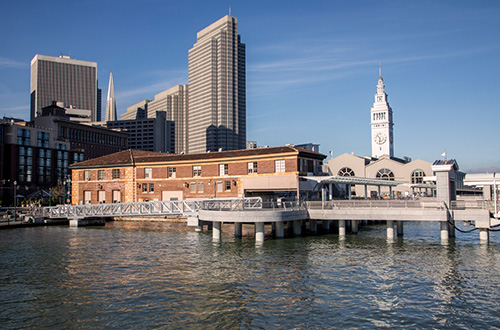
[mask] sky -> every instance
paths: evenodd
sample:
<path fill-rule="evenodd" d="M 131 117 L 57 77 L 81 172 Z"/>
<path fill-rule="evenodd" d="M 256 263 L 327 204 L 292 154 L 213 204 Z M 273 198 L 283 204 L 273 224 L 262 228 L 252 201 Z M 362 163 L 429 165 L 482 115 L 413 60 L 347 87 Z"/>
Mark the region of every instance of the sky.
<path fill-rule="evenodd" d="M 33 1 L 19 0 L 4 2 L 0 14 L 0 115 L 29 120 L 30 63 L 35 54 L 55 56 L 68 55 L 75 59 L 97 62 L 99 86 L 103 91 L 103 113 L 107 93 L 109 74 L 113 73 L 118 115 L 124 113 L 127 107 L 176 85 L 188 83 L 188 51 L 196 42 L 196 33 L 229 13 L 238 18 L 238 31 L 246 48 L 247 82 L 247 140 L 257 141 L 259 146 L 311 143 L 320 144 L 320 152 L 337 156 L 347 152 L 362 156 L 371 155 L 370 109 L 373 104 L 380 64 L 394 118 L 394 156 L 435 161 L 446 149 L 448 159 L 455 159 L 464 172 L 500 172 L 500 149 L 498 125 L 500 118 L 500 1 L 422 0 L 297 1 L 155 0 L 132 1 L 98 0 Z"/>

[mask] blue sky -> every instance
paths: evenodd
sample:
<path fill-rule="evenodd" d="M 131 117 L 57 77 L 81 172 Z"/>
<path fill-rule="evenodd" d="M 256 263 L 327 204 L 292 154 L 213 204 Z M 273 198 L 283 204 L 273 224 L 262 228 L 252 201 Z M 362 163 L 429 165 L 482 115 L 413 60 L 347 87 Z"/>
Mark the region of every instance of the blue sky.
<path fill-rule="evenodd" d="M 352 152 L 361 156 L 371 154 L 370 123 L 370 108 L 373 103 L 380 63 L 394 117 L 395 156 L 434 161 L 446 148 L 449 158 L 455 158 L 464 171 L 500 171 L 500 149 L 498 125 L 500 116 L 500 1 L 408 1 L 192 1 L 148 0 L 144 1 L 18 1 L 4 2 L 0 15 L 0 115 L 29 119 L 29 95 L 30 61 L 37 54 L 56 56 L 71 53 L 72 58 L 97 62 L 99 83 L 106 97 L 109 73 L 113 72 L 119 116 L 129 106 L 175 85 L 188 83 L 188 51 L 196 41 L 197 32 L 227 14 L 231 6 L 233 16 L 238 17 L 239 33 L 247 47 L 247 139 L 271 146 L 311 142 L 320 144 L 323 153 L 333 150 L 335 156 Z"/>

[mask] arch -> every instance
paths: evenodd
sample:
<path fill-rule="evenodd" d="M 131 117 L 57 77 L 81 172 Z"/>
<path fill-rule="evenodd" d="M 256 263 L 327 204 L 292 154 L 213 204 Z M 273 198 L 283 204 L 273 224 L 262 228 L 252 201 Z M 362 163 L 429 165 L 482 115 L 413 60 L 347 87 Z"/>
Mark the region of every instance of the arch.
<path fill-rule="evenodd" d="M 394 181 L 394 176 L 393 172 L 390 169 L 384 168 L 378 171 L 376 176 L 377 178 L 378 179 Z"/>
<path fill-rule="evenodd" d="M 339 170 L 337 175 L 340 176 L 355 176 L 355 172 L 350 168 L 348 167 L 344 167 Z"/>
<path fill-rule="evenodd" d="M 411 183 L 414 184 L 419 184 L 423 183 L 423 179 L 426 175 L 424 171 L 420 169 L 415 169 L 411 174 Z"/>

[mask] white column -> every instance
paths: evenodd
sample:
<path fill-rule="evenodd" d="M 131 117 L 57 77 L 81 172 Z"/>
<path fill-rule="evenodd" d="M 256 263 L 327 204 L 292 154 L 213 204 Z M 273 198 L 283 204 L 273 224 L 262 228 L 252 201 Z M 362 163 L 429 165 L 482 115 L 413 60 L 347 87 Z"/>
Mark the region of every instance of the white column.
<path fill-rule="evenodd" d="M 357 234 L 359 230 L 358 229 L 358 220 L 351 220 L 351 231 L 353 234 Z"/>
<path fill-rule="evenodd" d="M 480 242 L 483 243 L 488 243 L 489 239 L 489 230 L 486 228 L 480 228 L 479 230 L 480 238 Z"/>
<path fill-rule="evenodd" d="M 284 236 L 284 222 L 280 221 L 278 222 L 276 222 L 276 238 L 283 238 Z"/>
<path fill-rule="evenodd" d="M 217 241 L 221 239 L 221 222 L 212 222 L 213 224 L 212 233 L 213 231 L 213 240 L 217 240 Z"/>
<path fill-rule="evenodd" d="M 256 222 L 255 225 L 255 238 L 256 242 L 263 242 L 264 240 L 264 230 L 265 226 L 264 222 Z"/>
<path fill-rule="evenodd" d="M 293 222 L 293 232 L 295 236 L 300 236 L 301 234 L 301 229 L 302 221 L 300 220 L 296 220 L 294 221 Z"/>
<path fill-rule="evenodd" d="M 396 222 L 397 228 L 397 235 L 399 236 L 403 236 L 403 230 L 404 224 L 403 226 L 403 221 L 398 221 Z"/>
<path fill-rule="evenodd" d="M 348 200 L 351 200 L 352 199 L 352 195 L 351 188 L 352 190 L 351 184 L 349 184 L 347 185 L 348 189 Z"/>
<path fill-rule="evenodd" d="M 442 221 L 440 222 L 441 226 L 441 240 L 445 240 L 445 241 L 449 240 L 449 229 L 448 222 L 446 221 Z"/>
<path fill-rule="evenodd" d="M 339 229 L 339 236 L 344 237 L 345 237 L 346 233 L 346 221 L 344 220 L 340 220 L 338 221 Z"/>
<path fill-rule="evenodd" d="M 329 200 L 333 200 L 333 185 L 331 182 L 329 185 Z"/>
<path fill-rule="evenodd" d="M 390 220 L 389 220 L 385 223 L 387 223 L 387 239 L 394 239 L 395 235 L 394 234 L 394 221 Z"/>
<path fill-rule="evenodd" d="M 317 220 L 309 220 L 309 229 L 311 233 L 317 233 Z"/>
<path fill-rule="evenodd" d="M 234 236 L 237 237 L 242 237 L 242 223 L 239 223 L 235 222 L 234 225 Z"/>

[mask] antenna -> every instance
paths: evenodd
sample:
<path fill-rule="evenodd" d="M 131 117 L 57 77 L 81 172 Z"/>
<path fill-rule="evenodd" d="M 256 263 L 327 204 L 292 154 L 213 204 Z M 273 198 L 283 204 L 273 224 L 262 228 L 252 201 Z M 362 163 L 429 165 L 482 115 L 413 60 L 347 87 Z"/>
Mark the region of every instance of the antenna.
<path fill-rule="evenodd" d="M 381 64 L 379 61 L 379 76 L 381 77 L 382 76 L 381 73 Z"/>
<path fill-rule="evenodd" d="M 233 8 L 229 7 L 229 16 L 233 15 L 232 14 L 232 9 Z"/>

